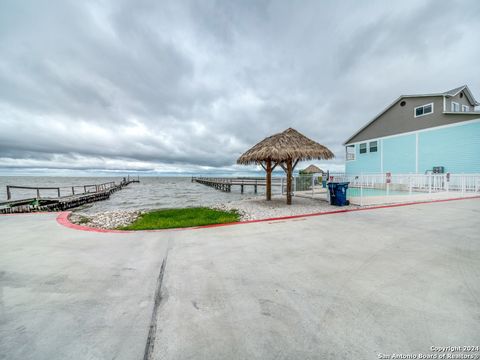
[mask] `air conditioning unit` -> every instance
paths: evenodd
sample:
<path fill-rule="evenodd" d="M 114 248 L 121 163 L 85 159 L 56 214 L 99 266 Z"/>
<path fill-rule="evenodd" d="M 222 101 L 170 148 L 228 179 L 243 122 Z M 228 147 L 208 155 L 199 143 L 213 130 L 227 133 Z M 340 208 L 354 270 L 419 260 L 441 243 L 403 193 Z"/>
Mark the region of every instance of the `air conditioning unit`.
<path fill-rule="evenodd" d="M 433 170 L 432 172 L 437 174 L 441 174 L 444 173 L 444 167 L 442 166 L 435 166 L 434 168 L 433 166 Z"/>

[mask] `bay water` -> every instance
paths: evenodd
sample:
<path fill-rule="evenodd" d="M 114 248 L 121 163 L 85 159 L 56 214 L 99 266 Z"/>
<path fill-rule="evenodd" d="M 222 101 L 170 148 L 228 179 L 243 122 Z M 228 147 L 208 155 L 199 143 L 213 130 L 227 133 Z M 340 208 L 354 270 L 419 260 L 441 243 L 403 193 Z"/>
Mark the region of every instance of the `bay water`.
<path fill-rule="evenodd" d="M 190 177 L 140 177 L 140 183 L 133 183 L 119 191 L 112 194 L 110 199 L 89 204 L 79 209 L 84 213 L 93 213 L 117 210 L 144 210 L 188 207 L 207 206 L 254 196 L 253 186 L 246 186 L 244 194 L 240 194 L 240 186 L 232 186 L 232 192 L 226 193 L 204 185 L 192 182 Z M 0 202 L 7 200 L 6 185 L 41 187 L 61 187 L 61 196 L 71 194 L 71 187 L 103 183 L 114 181 L 118 184 L 123 177 L 72 177 L 26 176 L 15 177 L 9 176 L 0 176 Z M 36 190 L 12 189 L 12 199 L 32 198 L 36 196 Z M 48 197 L 57 197 L 57 190 L 41 190 L 41 196 Z M 264 194 L 264 187 L 258 187 L 258 195 Z M 274 186 L 273 192 L 277 191 Z"/>

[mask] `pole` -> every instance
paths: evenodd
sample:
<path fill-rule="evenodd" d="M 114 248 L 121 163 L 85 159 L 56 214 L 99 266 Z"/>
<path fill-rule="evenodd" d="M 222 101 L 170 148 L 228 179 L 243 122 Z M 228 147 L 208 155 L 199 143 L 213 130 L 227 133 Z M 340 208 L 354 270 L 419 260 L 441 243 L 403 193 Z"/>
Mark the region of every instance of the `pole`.
<path fill-rule="evenodd" d="M 287 162 L 287 205 L 291 205 L 292 203 L 292 159 L 288 159 Z"/>
<path fill-rule="evenodd" d="M 266 163 L 266 200 L 269 201 L 271 200 L 271 175 L 272 171 L 271 160 L 267 160 Z"/>
<path fill-rule="evenodd" d="M 360 179 L 360 206 L 363 206 L 363 185 L 364 181 L 363 174 L 361 174 L 360 177 L 361 181 Z"/>
<path fill-rule="evenodd" d="M 7 195 L 7 200 L 10 200 L 11 198 L 11 193 L 10 186 L 7 185 L 6 187 Z"/>
<path fill-rule="evenodd" d="M 312 195 L 312 199 L 314 196 L 314 192 L 315 180 L 316 174 L 313 174 L 312 177 L 311 181 Z"/>

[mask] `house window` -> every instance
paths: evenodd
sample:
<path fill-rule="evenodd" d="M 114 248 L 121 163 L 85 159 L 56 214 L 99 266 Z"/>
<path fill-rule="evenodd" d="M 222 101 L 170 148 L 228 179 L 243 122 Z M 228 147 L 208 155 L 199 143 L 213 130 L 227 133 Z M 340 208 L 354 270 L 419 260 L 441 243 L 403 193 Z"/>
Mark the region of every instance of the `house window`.
<path fill-rule="evenodd" d="M 469 112 L 469 106 L 465 105 L 462 105 L 462 112 Z"/>
<path fill-rule="evenodd" d="M 459 103 L 455 102 L 452 102 L 451 105 L 451 111 L 454 112 L 458 112 L 460 111 L 460 107 Z"/>
<path fill-rule="evenodd" d="M 415 107 L 414 112 L 414 116 L 417 117 L 423 116 L 426 115 L 433 113 L 433 107 L 434 107 L 433 103 L 429 103 L 421 106 Z"/>
<path fill-rule="evenodd" d="M 367 152 L 367 144 L 365 143 L 361 143 L 359 149 L 360 154 L 363 154 Z"/>
<path fill-rule="evenodd" d="M 355 145 L 350 145 L 346 147 L 346 161 L 355 160 Z"/>
<path fill-rule="evenodd" d="M 369 143 L 369 152 L 377 152 L 378 148 L 378 143 L 377 141 L 373 141 Z"/>

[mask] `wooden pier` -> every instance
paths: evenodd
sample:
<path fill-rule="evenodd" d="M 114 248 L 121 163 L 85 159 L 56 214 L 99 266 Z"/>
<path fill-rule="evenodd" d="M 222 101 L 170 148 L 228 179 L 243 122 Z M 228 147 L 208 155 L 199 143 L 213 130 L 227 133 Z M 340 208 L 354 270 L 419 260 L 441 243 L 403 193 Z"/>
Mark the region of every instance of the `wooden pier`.
<path fill-rule="evenodd" d="M 266 178 L 223 178 L 201 177 L 192 177 L 192 182 L 196 182 L 204 185 L 209 186 L 221 191 L 227 192 L 231 192 L 233 186 L 240 186 L 240 192 L 243 193 L 246 186 L 252 186 L 255 194 L 258 192 L 258 187 L 266 186 Z M 272 178 L 272 186 L 276 186 L 283 187 L 283 178 Z"/>
<path fill-rule="evenodd" d="M 7 202 L 0 202 L 0 214 L 21 213 L 44 211 L 61 211 L 94 202 L 109 199 L 111 194 L 122 189 L 132 183 L 140 183 L 139 178 L 135 178 L 126 177 L 118 185 L 114 182 L 110 182 L 99 184 L 91 184 L 78 186 L 60 187 L 34 187 L 7 185 Z M 13 200 L 12 193 L 13 189 L 31 190 L 35 192 L 35 197 Z M 41 192 L 46 190 L 55 191 L 57 195 L 56 197 L 47 197 L 41 196 Z"/>

